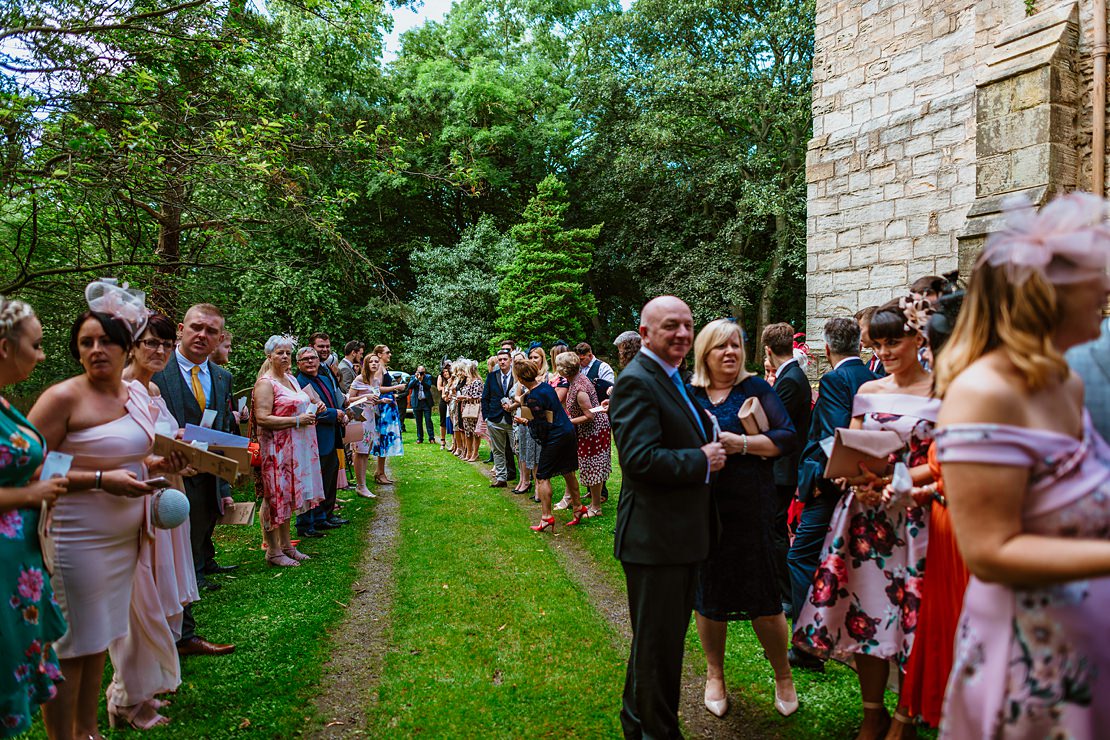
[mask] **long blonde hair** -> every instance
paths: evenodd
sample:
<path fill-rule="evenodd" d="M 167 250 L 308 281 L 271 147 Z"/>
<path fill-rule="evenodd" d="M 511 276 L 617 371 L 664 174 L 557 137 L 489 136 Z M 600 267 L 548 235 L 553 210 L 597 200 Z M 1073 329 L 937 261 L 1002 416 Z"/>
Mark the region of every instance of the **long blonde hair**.
<path fill-rule="evenodd" d="M 972 274 L 962 308 L 951 336 L 937 360 L 935 379 L 935 395 L 942 399 L 949 386 L 960 373 L 984 355 L 998 349 L 1022 376 L 1031 391 L 1040 390 L 1054 381 L 1061 381 L 1069 375 L 1068 366 L 1063 356 L 1054 345 L 1053 337 L 1061 322 L 1055 287 L 1040 272 L 1034 272 L 1017 285 L 1008 279 L 1005 267 L 981 263 Z"/>
<path fill-rule="evenodd" d="M 694 346 L 695 362 L 691 385 L 703 387 L 709 387 L 710 379 L 707 358 L 710 351 L 721 346 L 732 337 L 736 338 L 739 344 L 739 371 L 733 385 L 739 384 L 750 375 L 745 366 L 746 356 L 741 328 L 738 322 L 727 319 L 717 319 L 704 326 L 695 339 Z"/>

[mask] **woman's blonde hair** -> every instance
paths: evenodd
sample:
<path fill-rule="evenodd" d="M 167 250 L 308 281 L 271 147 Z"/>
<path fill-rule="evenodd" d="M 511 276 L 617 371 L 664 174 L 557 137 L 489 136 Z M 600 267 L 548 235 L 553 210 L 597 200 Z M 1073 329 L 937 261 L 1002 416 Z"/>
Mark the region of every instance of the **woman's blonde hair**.
<path fill-rule="evenodd" d="M 1054 381 L 1061 381 L 1069 375 L 1068 365 L 1053 343 L 1053 337 L 1061 322 L 1056 290 L 1043 274 L 1035 271 L 1017 285 L 1007 278 L 1006 265 L 996 266 L 983 262 L 973 273 L 953 332 L 937 362 L 934 383 L 935 395 L 942 399 L 949 386 L 962 371 L 989 352 L 999 350 L 1023 377 L 1031 391 L 1040 390 Z"/>
<path fill-rule="evenodd" d="M 256 382 L 262 378 L 269 373 L 272 367 L 272 361 L 268 356 L 262 363 L 258 372 L 256 376 Z"/>
<path fill-rule="evenodd" d="M 549 368 L 547 354 L 543 347 L 535 347 L 526 354 L 529 358 L 533 352 L 538 353 L 541 359 L 540 364 L 537 368 L 537 378 L 548 374 Z"/>
<path fill-rule="evenodd" d="M 580 369 L 580 360 L 579 355 L 570 350 L 568 350 L 559 354 L 555 359 L 555 364 L 556 368 L 561 375 L 569 380 L 573 379 Z"/>
<path fill-rule="evenodd" d="M 741 328 L 738 322 L 727 319 L 717 319 L 704 326 L 695 339 L 694 346 L 695 362 L 691 385 L 702 387 L 708 387 L 710 383 L 709 370 L 707 364 L 708 355 L 710 351 L 725 344 L 730 339 L 735 337 L 739 345 L 739 371 L 733 385 L 739 384 L 751 374 L 745 368 L 746 359 Z"/>

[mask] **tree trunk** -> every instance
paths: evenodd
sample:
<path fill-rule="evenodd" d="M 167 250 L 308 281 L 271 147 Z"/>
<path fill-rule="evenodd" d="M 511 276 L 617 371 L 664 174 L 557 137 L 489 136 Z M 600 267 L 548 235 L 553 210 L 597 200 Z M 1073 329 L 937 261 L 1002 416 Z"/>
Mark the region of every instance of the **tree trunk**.
<path fill-rule="evenodd" d="M 149 307 L 160 312 L 175 321 L 180 317 L 178 310 L 180 267 L 176 265 L 180 260 L 180 250 L 183 203 L 183 186 L 175 185 L 168 190 L 166 200 L 160 212 L 158 244 L 156 250 L 156 258 L 160 264 L 156 266 L 152 289 L 148 297 Z"/>
<path fill-rule="evenodd" d="M 764 327 L 772 323 L 772 302 L 777 289 L 781 274 L 782 262 L 786 252 L 789 235 L 785 215 L 779 212 L 775 217 L 774 248 L 772 253 L 771 262 L 759 300 L 753 344 L 755 348 L 753 359 L 761 366 L 764 356 L 762 334 Z"/>

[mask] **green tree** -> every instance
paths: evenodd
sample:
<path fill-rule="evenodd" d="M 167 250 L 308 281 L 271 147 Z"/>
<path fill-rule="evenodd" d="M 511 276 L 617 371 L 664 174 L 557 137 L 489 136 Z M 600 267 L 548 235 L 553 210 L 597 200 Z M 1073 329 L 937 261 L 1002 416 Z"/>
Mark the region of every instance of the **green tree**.
<path fill-rule="evenodd" d="M 513 247 L 510 239 L 498 230 L 492 216 L 484 216 L 473 226 L 467 229 L 457 245 L 445 246 L 427 244 L 415 250 L 412 259 L 417 286 L 409 306 L 409 334 L 406 340 L 407 355 L 413 364 L 420 363 L 434 369 L 444 359 L 461 355 L 473 358 L 484 358 L 491 342 L 497 338 L 498 275 L 510 261 Z"/>
<path fill-rule="evenodd" d="M 597 314 L 597 299 L 587 290 L 585 279 L 590 267 L 594 244 L 603 225 L 599 224 L 586 228 L 566 228 L 564 224 L 568 205 L 566 186 L 551 174 L 540 183 L 536 194 L 525 208 L 521 222 L 511 228 L 510 234 L 515 248 L 513 258 L 501 278 L 497 325 L 503 335 L 549 343 L 561 338 L 573 342 L 583 337 Z"/>

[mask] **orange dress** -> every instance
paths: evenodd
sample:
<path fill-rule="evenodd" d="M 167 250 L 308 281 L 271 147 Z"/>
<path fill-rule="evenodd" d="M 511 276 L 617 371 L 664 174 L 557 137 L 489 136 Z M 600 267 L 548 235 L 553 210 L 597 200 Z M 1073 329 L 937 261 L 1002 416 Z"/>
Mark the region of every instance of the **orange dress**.
<path fill-rule="evenodd" d="M 926 566 L 915 641 L 906 666 L 900 705 L 912 717 L 919 717 L 932 727 L 937 727 L 940 722 L 946 685 L 953 665 L 955 636 L 969 577 L 969 572 L 959 552 L 947 507 L 935 501 L 930 507 L 929 538 L 926 555 Z M 934 444 L 929 450 L 928 462 L 940 493 L 944 490 Z"/>

